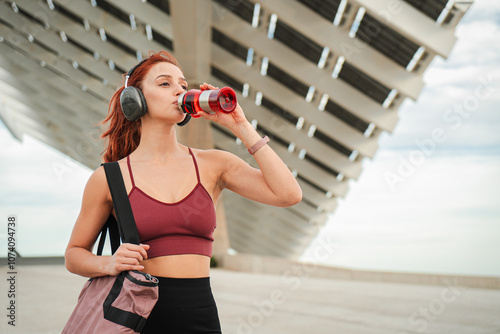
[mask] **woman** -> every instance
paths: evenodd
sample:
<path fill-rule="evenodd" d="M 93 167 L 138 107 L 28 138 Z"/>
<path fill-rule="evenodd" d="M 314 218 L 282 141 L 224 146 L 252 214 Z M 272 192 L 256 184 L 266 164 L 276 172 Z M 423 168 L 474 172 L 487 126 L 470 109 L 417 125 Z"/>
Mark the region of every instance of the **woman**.
<path fill-rule="evenodd" d="M 113 213 L 113 206 L 103 167 L 96 169 L 89 179 L 84 191 L 81 210 L 74 227 L 65 255 L 67 270 L 85 277 L 116 275 L 125 270 L 140 270 L 160 279 L 160 297 L 147 322 L 142 333 L 221 333 L 216 305 L 210 289 L 209 274 L 215 218 L 214 206 L 224 188 L 261 203 L 283 207 L 294 205 L 301 200 L 302 192 L 294 177 L 282 161 L 260 136 L 246 119 L 242 108 L 238 105 L 234 112 L 211 114 L 200 112 L 202 117 L 225 127 L 238 137 L 247 148 L 257 148 L 254 157 L 261 170 L 253 168 L 236 156 L 225 151 L 191 149 L 179 143 L 176 136 L 176 125 L 184 120 L 185 114 L 179 111 L 177 104 L 178 96 L 188 89 L 188 84 L 175 58 L 166 51 L 153 54 L 129 73 L 128 85 L 142 90 L 147 106 L 147 113 L 134 123 L 125 119 L 120 102 L 121 87 L 111 99 L 108 115 L 104 122 L 109 122 L 109 129 L 102 135 L 108 142 L 103 161 L 118 161 L 141 239 L 141 245 L 123 243 L 112 256 L 97 256 L 91 253 L 94 243 L 109 214 Z M 205 82 L 199 89 L 216 89 Z"/>

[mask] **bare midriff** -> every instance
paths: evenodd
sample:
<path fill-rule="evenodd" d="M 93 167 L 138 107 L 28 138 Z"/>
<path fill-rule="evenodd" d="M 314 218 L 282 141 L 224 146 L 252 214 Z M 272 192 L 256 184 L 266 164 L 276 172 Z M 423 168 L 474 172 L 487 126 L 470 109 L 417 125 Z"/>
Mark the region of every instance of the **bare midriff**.
<path fill-rule="evenodd" d="M 140 264 L 144 266 L 143 272 L 159 277 L 186 278 L 191 278 L 210 277 L 210 257 L 204 255 L 192 254 L 183 254 L 181 255 L 174 255 L 162 256 L 144 260 Z"/>

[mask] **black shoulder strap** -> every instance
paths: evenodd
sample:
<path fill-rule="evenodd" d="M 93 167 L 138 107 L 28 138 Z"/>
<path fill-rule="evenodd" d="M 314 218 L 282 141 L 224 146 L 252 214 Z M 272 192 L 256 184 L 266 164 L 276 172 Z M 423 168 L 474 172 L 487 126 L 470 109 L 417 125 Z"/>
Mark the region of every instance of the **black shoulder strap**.
<path fill-rule="evenodd" d="M 140 239 L 135 222 L 119 165 L 117 162 L 103 163 L 107 180 L 113 202 L 115 212 L 118 222 L 115 219 L 111 214 L 101 232 L 101 236 L 98 247 L 98 255 L 102 254 L 102 250 L 104 243 L 106 233 L 106 229 L 109 229 L 111 241 L 112 251 L 114 253 L 120 244 L 116 242 L 119 239 L 118 234 L 123 242 L 138 244 L 140 243 Z"/>
<path fill-rule="evenodd" d="M 118 225 L 116 220 L 114 216 L 110 214 L 107 220 L 100 233 L 100 239 L 98 245 L 97 251 L 97 255 L 101 255 L 104 247 L 106 236 L 107 231 L 109 230 L 110 239 L 112 254 L 114 254 L 120 245 L 120 237 L 118 229 Z"/>

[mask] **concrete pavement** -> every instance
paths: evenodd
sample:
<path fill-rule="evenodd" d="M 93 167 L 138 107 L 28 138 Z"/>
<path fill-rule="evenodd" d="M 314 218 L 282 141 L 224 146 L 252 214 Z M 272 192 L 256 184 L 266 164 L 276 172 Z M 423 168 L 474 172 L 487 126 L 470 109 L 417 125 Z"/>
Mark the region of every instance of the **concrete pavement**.
<path fill-rule="evenodd" d="M 463 334 L 500 333 L 500 289 L 483 289 L 460 286 L 453 279 L 439 285 L 427 285 L 314 278 L 309 276 L 306 267 L 280 274 L 263 274 L 213 269 L 211 282 L 218 307 L 224 334 L 238 334 L 305 333 L 309 334 L 354 333 L 397 333 L 443 333 Z M 16 327 L 8 325 L 7 295 L 9 285 L 6 265 L 0 267 L 5 279 L 1 279 L 0 290 L 3 313 L 0 328 L 0 333 L 46 334 L 59 333 L 74 308 L 79 292 L 86 279 L 69 273 L 63 265 L 51 264 L 47 265 L 18 265 L 17 274 Z"/>

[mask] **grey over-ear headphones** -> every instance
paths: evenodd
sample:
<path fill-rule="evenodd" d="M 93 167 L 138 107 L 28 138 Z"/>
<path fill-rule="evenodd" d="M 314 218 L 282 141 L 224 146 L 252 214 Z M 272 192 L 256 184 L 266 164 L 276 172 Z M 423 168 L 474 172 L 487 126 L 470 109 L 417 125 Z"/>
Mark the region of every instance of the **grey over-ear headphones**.
<path fill-rule="evenodd" d="M 126 75 L 125 81 L 124 88 L 120 96 L 120 101 L 121 107 L 125 116 L 127 120 L 131 121 L 135 121 L 139 119 L 146 114 L 147 110 L 147 105 L 146 100 L 141 90 L 133 86 L 128 86 L 128 80 L 139 66 L 144 63 L 145 59 L 139 63 L 132 68 Z M 186 114 L 184 120 L 176 124 L 182 126 L 186 125 L 189 121 L 192 115 Z"/>

